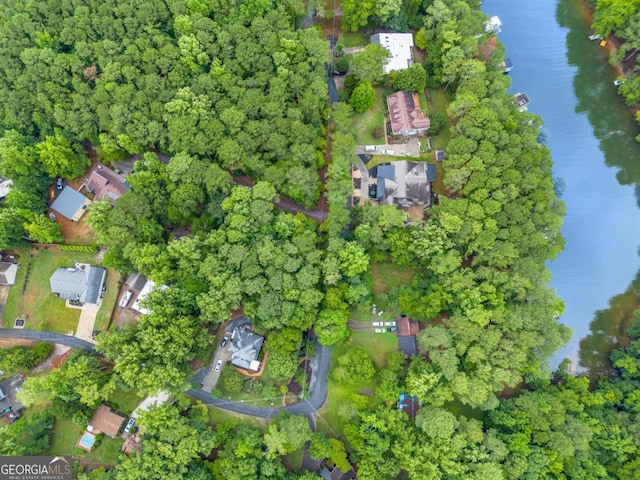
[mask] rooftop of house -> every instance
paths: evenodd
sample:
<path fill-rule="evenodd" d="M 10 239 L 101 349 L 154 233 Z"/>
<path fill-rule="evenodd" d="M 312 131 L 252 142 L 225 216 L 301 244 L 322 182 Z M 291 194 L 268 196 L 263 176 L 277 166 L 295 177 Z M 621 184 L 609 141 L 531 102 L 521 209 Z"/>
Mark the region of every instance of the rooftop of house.
<path fill-rule="evenodd" d="M 63 189 L 51 206 L 51 208 L 65 217 L 71 220 L 77 220 L 81 215 L 78 216 L 78 211 L 83 208 L 86 209 L 87 202 L 89 202 L 89 199 L 83 195 L 67 185 Z"/>
<path fill-rule="evenodd" d="M 249 370 L 258 371 L 260 367 L 260 363 L 258 357 L 263 344 L 264 338 L 256 334 L 250 330 L 250 325 L 244 324 L 235 328 L 232 335 L 230 344 L 228 348 L 232 352 L 231 359 L 231 364 Z"/>
<path fill-rule="evenodd" d="M 97 304 L 100 298 L 101 291 L 106 277 L 106 271 L 104 268 L 92 266 L 87 264 L 78 264 L 74 268 L 66 268 L 62 267 L 58 268 L 50 278 L 50 286 L 53 293 L 66 300 L 78 301 L 82 303 Z"/>
<path fill-rule="evenodd" d="M 419 331 L 419 323 L 406 317 L 401 317 L 395 321 L 398 329 L 398 336 L 416 335 Z"/>
<path fill-rule="evenodd" d="M 16 395 L 24 382 L 22 375 L 15 375 L 0 382 L 0 416 L 11 413 L 15 413 L 24 408 L 24 406 L 17 400 Z"/>
<path fill-rule="evenodd" d="M 418 401 L 416 397 L 408 394 L 400 393 L 398 404 L 398 408 L 408 414 L 411 419 L 415 418 L 418 410 L 420 409 Z"/>
<path fill-rule="evenodd" d="M 412 49 L 414 45 L 413 34 L 409 33 L 378 33 L 370 37 L 371 43 L 380 45 L 386 48 L 390 54 L 388 61 L 384 68 L 384 73 L 387 74 L 394 70 L 402 70 L 408 68 L 413 64 Z"/>
<path fill-rule="evenodd" d="M 6 197 L 9 192 L 10 191 L 13 184 L 13 181 L 9 179 L 10 180 L 2 180 L 0 177 L 0 199 Z"/>
<path fill-rule="evenodd" d="M 130 186 L 126 182 L 125 177 L 119 174 L 102 164 L 98 164 L 96 168 L 93 170 L 88 178 L 86 188 L 95 195 L 94 201 L 99 201 L 106 198 L 110 203 L 115 204 L 116 200 L 130 190 Z"/>
<path fill-rule="evenodd" d="M 156 289 L 156 284 L 152 281 L 141 275 L 141 277 L 146 279 L 146 282 L 135 300 L 130 308 L 144 315 L 147 315 L 151 313 L 151 310 L 141 305 L 141 302 L 148 297 L 149 294 Z M 161 285 L 158 289 L 163 290 L 169 288 L 167 285 Z"/>
<path fill-rule="evenodd" d="M 98 431 L 99 432 L 112 437 L 116 437 L 125 420 L 125 417 L 114 412 L 107 406 L 103 404 L 101 404 L 94 413 L 89 423 L 92 428 L 92 432 Z"/>
<path fill-rule="evenodd" d="M 376 199 L 384 204 L 398 204 L 402 206 L 407 206 L 415 204 L 429 204 L 431 199 L 431 182 L 435 181 L 435 169 L 429 169 L 427 162 L 414 162 L 402 160 L 380 165 L 370 170 L 370 178 L 376 178 Z M 428 176 L 431 171 L 433 177 Z"/>
<path fill-rule="evenodd" d="M 409 135 L 428 130 L 430 127 L 430 119 L 425 116 L 420 106 L 418 94 L 409 92 L 399 91 L 387 97 L 387 104 L 393 135 Z"/>
<path fill-rule="evenodd" d="M 15 284 L 16 276 L 19 265 L 14 263 L 4 262 L 0 262 L 0 285 L 11 285 Z"/>

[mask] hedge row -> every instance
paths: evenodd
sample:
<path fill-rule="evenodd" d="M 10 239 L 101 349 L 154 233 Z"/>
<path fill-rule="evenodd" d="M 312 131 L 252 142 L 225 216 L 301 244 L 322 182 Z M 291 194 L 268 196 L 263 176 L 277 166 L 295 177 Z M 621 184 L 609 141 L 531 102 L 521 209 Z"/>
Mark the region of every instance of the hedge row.
<path fill-rule="evenodd" d="M 71 251 L 84 252 L 95 253 L 99 251 L 99 247 L 94 245 L 58 245 L 58 249 L 64 251 Z"/>

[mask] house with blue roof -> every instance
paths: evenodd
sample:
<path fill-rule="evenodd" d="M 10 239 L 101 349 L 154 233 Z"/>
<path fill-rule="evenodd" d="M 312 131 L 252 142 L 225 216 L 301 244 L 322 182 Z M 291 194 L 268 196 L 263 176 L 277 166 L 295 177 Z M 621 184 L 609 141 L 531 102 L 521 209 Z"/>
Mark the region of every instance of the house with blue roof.
<path fill-rule="evenodd" d="M 72 221 L 78 222 L 91 203 L 91 200 L 67 185 L 64 188 L 51 206 L 51 208 L 66 218 Z"/>

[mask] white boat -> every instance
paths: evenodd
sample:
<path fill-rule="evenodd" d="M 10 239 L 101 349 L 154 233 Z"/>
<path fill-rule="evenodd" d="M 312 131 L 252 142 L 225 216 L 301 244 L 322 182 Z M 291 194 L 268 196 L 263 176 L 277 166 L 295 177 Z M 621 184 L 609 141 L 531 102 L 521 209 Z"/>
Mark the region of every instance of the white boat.
<path fill-rule="evenodd" d="M 592 41 L 601 40 L 604 38 L 600 35 L 593 34 L 588 36 L 588 39 Z"/>

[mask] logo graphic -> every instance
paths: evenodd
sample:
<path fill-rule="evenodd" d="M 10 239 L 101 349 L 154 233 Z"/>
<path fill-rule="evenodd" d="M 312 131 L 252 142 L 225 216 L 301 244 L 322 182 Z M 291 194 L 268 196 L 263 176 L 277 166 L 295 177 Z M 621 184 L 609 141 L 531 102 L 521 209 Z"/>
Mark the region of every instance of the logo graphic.
<path fill-rule="evenodd" d="M 71 480 L 72 476 L 72 462 L 70 457 L 66 456 L 16 456 L 12 457 L 0 457 L 0 480 Z"/>

